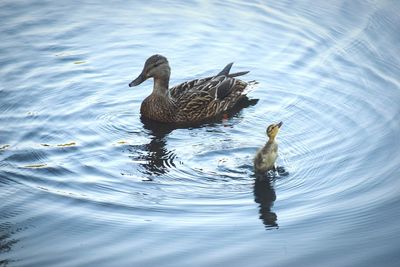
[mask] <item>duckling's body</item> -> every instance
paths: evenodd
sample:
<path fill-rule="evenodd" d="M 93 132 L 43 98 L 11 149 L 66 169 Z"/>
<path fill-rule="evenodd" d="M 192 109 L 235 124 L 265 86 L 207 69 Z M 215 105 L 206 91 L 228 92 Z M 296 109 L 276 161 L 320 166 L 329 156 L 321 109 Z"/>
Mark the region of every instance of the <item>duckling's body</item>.
<path fill-rule="evenodd" d="M 142 116 L 152 120 L 168 123 L 176 123 L 183 124 L 200 122 L 217 116 L 232 109 L 241 98 L 245 97 L 245 90 L 249 83 L 233 78 L 249 72 L 242 72 L 231 74 L 229 73 L 232 63 L 227 65 L 222 71 L 215 76 L 194 80 L 169 88 L 170 68 L 167 59 L 160 55 L 152 55 L 146 62 L 142 72 L 136 79 L 129 84 L 130 87 L 138 85 L 149 78 L 154 78 L 153 92 L 142 102 L 141 109 Z"/>
<path fill-rule="evenodd" d="M 270 142 L 269 141 L 258 151 L 254 160 L 254 166 L 256 171 L 259 172 L 266 172 L 266 171 L 274 169 L 275 164 L 278 154 L 278 145 L 276 141 Z"/>
<path fill-rule="evenodd" d="M 267 135 L 269 139 L 265 145 L 258 151 L 254 159 L 254 168 L 257 173 L 264 173 L 270 170 L 275 170 L 275 163 L 278 156 L 278 145 L 275 139 L 276 136 L 279 131 L 280 127 L 282 126 L 282 122 L 276 124 L 271 124 L 267 129 Z"/>

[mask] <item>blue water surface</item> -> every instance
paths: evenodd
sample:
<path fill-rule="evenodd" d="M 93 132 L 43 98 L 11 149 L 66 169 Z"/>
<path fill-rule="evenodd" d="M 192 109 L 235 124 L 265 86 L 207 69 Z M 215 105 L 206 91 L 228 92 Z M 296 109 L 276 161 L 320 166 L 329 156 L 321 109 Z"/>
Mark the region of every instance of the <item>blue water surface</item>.
<path fill-rule="evenodd" d="M 400 103 L 400 1 L 340 1 L 99 1 L 1 0 L 0 8 L 0 266 L 308 266 L 399 266 L 400 262 Z M 260 101 L 227 119 L 190 128 L 170 129 L 147 124 L 140 119 L 140 104 L 153 88 L 150 80 L 133 89 L 127 86 L 141 71 L 145 60 L 156 52 L 168 57 L 172 69 L 171 85 L 217 73 L 229 62 L 234 62 L 233 71 L 251 71 L 241 79 L 259 81 L 258 87 L 249 96 Z M 266 142 L 265 129 L 269 123 L 284 121 L 279 137 L 279 162 L 290 174 L 272 179 L 256 179 L 252 167 L 253 155 Z"/>

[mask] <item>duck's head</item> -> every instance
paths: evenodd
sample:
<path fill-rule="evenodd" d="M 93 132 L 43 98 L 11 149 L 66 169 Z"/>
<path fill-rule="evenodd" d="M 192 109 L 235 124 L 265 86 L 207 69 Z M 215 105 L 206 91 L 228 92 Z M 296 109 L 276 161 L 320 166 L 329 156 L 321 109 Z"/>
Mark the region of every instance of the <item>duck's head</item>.
<path fill-rule="evenodd" d="M 282 126 L 283 122 L 279 122 L 279 123 L 269 125 L 267 128 L 266 133 L 268 137 L 272 140 L 275 138 L 279 131 L 281 126 Z"/>
<path fill-rule="evenodd" d="M 167 58 L 161 55 L 156 54 L 148 58 L 145 63 L 142 71 L 140 75 L 129 84 L 129 87 L 137 86 L 149 78 L 160 79 L 165 79 L 169 80 L 170 73 L 170 69 Z"/>

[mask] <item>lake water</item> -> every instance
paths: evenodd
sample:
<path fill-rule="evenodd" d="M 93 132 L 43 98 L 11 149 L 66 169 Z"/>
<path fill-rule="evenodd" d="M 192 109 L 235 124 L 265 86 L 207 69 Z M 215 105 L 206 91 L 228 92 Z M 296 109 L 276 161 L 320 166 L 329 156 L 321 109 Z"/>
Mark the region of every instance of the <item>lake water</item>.
<path fill-rule="evenodd" d="M 394 1 L 104 1 L 2 0 L 0 7 L 0 266 L 386 266 L 400 266 L 400 257 L 400 2 Z M 257 103 L 222 121 L 184 129 L 167 129 L 142 122 L 139 111 L 141 102 L 152 91 L 151 81 L 130 89 L 127 84 L 139 74 L 146 59 L 157 52 L 168 57 L 172 70 L 171 85 L 217 73 L 228 63 L 234 61 L 233 71 L 251 71 L 241 79 L 259 81 L 258 88 L 249 95 Z M 278 137 L 280 147 L 278 165 L 285 167 L 290 175 L 261 180 L 255 178 L 252 168 L 252 158 L 266 140 L 265 131 L 268 124 L 279 121 L 285 122 Z"/>

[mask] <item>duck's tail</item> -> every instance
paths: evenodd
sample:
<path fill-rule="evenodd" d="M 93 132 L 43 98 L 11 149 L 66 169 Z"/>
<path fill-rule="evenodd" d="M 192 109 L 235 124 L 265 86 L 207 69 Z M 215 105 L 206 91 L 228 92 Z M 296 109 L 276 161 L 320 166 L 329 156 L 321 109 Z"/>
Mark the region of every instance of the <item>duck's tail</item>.
<path fill-rule="evenodd" d="M 229 74 L 227 76 L 232 78 L 235 77 L 244 75 L 250 72 L 251 71 L 242 71 L 244 72 L 240 72 Z"/>
<path fill-rule="evenodd" d="M 231 78 L 244 75 L 248 73 L 249 73 L 249 71 L 245 71 L 233 73 L 231 74 L 229 73 L 233 64 L 233 62 L 230 63 L 224 67 L 225 68 L 216 75 L 217 76 L 224 76 L 231 77 Z"/>
<path fill-rule="evenodd" d="M 224 67 L 225 68 L 216 75 L 217 76 L 223 76 L 221 75 L 228 76 L 229 74 L 229 72 L 233 64 L 233 62 L 230 63 Z"/>

